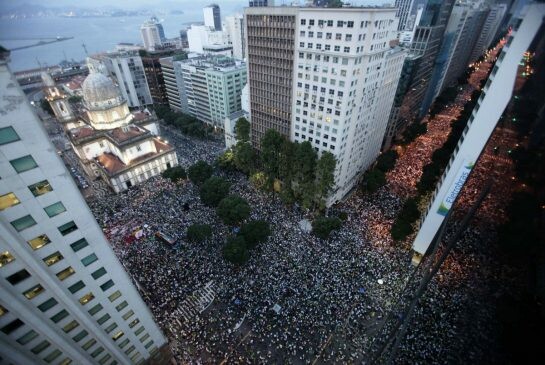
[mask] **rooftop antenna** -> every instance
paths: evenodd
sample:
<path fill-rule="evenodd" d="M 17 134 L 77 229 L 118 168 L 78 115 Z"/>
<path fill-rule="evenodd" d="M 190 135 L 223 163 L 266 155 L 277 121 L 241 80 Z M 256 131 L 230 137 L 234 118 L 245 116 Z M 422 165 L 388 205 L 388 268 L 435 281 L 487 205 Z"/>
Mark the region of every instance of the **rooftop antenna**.
<path fill-rule="evenodd" d="M 82 46 L 85 52 L 86 56 L 88 56 L 88 53 L 85 43 L 83 43 Z"/>

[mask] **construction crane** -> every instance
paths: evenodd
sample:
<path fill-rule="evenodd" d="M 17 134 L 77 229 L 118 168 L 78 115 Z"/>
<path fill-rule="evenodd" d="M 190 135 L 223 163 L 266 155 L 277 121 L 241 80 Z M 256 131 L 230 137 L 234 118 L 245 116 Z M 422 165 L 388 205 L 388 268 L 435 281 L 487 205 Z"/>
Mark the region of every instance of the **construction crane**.
<path fill-rule="evenodd" d="M 15 41 L 34 40 L 38 40 L 38 42 L 36 43 L 24 46 L 17 47 L 10 49 L 10 51 L 14 51 L 45 45 L 49 44 L 63 41 L 72 39 L 75 37 L 66 37 L 56 36 L 58 37 L 40 38 L 39 37 L 33 38 L 0 38 L 0 41 L 8 40 L 9 41 Z"/>

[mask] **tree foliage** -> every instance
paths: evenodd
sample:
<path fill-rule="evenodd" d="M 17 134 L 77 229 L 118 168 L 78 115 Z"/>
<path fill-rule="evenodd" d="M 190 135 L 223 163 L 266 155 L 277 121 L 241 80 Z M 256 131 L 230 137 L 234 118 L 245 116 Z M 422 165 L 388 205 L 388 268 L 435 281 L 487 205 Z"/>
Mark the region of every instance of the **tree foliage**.
<path fill-rule="evenodd" d="M 226 197 L 229 192 L 230 183 L 224 179 L 216 176 L 212 176 L 205 181 L 202 185 L 200 189 L 200 197 L 203 204 L 214 207 L 218 205 L 221 200 Z"/>
<path fill-rule="evenodd" d="M 233 152 L 234 156 L 233 160 L 235 167 L 246 174 L 250 174 L 254 170 L 255 162 L 255 153 L 250 143 L 246 142 L 238 142 L 234 147 Z"/>
<path fill-rule="evenodd" d="M 46 112 L 52 116 L 54 116 L 54 112 L 49 102 L 44 98 L 45 99 L 41 99 L 40 102 L 41 108 Z"/>
<path fill-rule="evenodd" d="M 262 220 L 255 220 L 247 222 L 243 225 L 238 233 L 238 235 L 243 237 L 245 241 L 247 249 L 251 249 L 255 248 L 258 243 L 265 242 L 270 235 L 271 231 L 268 223 Z"/>
<path fill-rule="evenodd" d="M 317 217 L 312 223 L 312 233 L 318 237 L 322 239 L 327 239 L 332 231 L 340 228 L 343 222 L 337 217 Z"/>
<path fill-rule="evenodd" d="M 284 139 L 280 133 L 273 129 L 268 129 L 261 140 L 261 156 L 263 168 L 264 172 L 272 179 L 279 178 L 279 170 L 280 152 Z"/>
<path fill-rule="evenodd" d="M 378 189 L 386 184 L 386 180 L 384 172 L 376 168 L 374 168 L 366 173 L 364 176 L 363 184 L 362 186 L 363 190 L 370 194 L 375 193 Z"/>
<path fill-rule="evenodd" d="M 179 181 L 180 180 L 184 180 L 187 178 L 187 174 L 185 170 L 180 166 L 174 166 L 163 171 L 162 176 L 171 180 L 175 182 Z"/>
<path fill-rule="evenodd" d="M 188 172 L 189 179 L 195 184 L 201 186 L 208 178 L 212 177 L 213 169 L 209 164 L 201 160 L 189 167 Z"/>
<path fill-rule="evenodd" d="M 242 198 L 238 196 L 234 195 L 230 195 L 221 200 L 217 208 L 217 214 L 222 220 L 225 224 L 234 226 L 239 224 L 249 217 L 251 209 L 247 202 Z"/>
<path fill-rule="evenodd" d="M 244 264 L 248 260 L 249 256 L 243 236 L 232 236 L 228 238 L 226 243 L 223 247 L 222 251 L 224 259 L 233 264 L 238 266 Z"/>
<path fill-rule="evenodd" d="M 166 124 L 171 125 L 179 129 L 183 133 L 187 135 L 196 137 L 203 138 L 207 137 L 208 133 L 208 127 L 203 123 L 196 118 L 190 115 L 179 112 L 172 111 L 171 109 L 167 107 L 162 105 L 155 106 L 155 112 L 158 118 L 162 119 Z"/>
<path fill-rule="evenodd" d="M 334 173 L 336 165 L 336 160 L 333 154 L 329 152 L 324 152 L 321 156 L 317 163 L 316 170 L 317 192 L 320 199 L 325 198 L 334 186 Z"/>
<path fill-rule="evenodd" d="M 377 168 L 383 172 L 387 172 L 393 169 L 397 160 L 398 156 L 397 152 L 394 150 L 389 150 L 389 151 L 382 153 L 377 159 L 376 169 Z"/>
<path fill-rule="evenodd" d="M 249 122 L 246 118 L 242 117 L 238 119 L 236 123 L 235 128 L 236 139 L 241 142 L 249 142 L 250 140 L 250 133 L 251 127 Z"/>
<path fill-rule="evenodd" d="M 203 242 L 212 236 L 212 228 L 207 224 L 194 224 L 189 226 L 186 234 L 188 241 L 200 243 Z"/>

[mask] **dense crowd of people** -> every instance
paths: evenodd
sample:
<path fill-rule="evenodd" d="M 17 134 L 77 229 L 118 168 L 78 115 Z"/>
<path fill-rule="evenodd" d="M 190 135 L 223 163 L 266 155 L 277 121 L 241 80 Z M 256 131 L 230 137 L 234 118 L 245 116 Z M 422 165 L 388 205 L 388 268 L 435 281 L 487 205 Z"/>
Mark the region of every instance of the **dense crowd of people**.
<path fill-rule="evenodd" d="M 388 173 L 388 184 L 372 195 L 355 194 L 331 210 L 331 214 L 342 211 L 348 214 L 343 226 L 327 240 L 321 240 L 304 230 L 302 222 L 310 217 L 299 208 L 285 206 L 276 195 L 256 190 L 239 172 L 214 171 L 231 183 L 230 193 L 243 197 L 252 208 L 251 218 L 269 221 L 273 235 L 252 252 L 249 261 L 239 268 L 222 259 L 221 248 L 234 229 L 223 224 L 214 210 L 202 204 L 196 186 L 187 181 L 175 183 L 158 176 L 133 187 L 128 192 L 90 202 L 91 207 L 120 260 L 131 275 L 168 338 L 176 359 L 183 363 L 270 363 L 354 363 L 368 360 L 376 338 L 383 335 L 382 326 L 389 313 L 397 308 L 397 301 L 413 270 L 409 247 L 391 241 L 390 227 L 405 198 L 414 194 L 416 183 L 424 163 L 447 136 L 449 120 L 439 115 L 429 123 L 428 134 L 420 137 L 405 149 L 392 173 Z M 475 224 L 464 233 L 417 307 L 411 326 L 396 358 L 396 363 L 476 363 L 490 355 L 494 323 L 489 320 L 492 308 L 491 294 L 488 283 L 504 279 L 504 269 L 489 255 L 485 254 L 494 238 L 490 230 Z M 162 133 L 177 148 L 180 164 L 185 168 L 201 159 L 212 163 L 222 150 L 221 142 L 192 140 L 165 126 Z M 197 295 L 207 283 L 213 283 L 215 298 L 204 311 L 189 319 L 180 316 L 181 307 L 191 305 L 186 298 Z M 479 192 L 491 164 L 506 160 L 488 148 L 485 159 L 488 163 L 477 169 L 468 182 L 466 190 Z M 212 225 L 214 235 L 202 244 L 188 242 L 184 236 L 188 227 L 195 223 Z M 488 206 L 500 211 L 505 197 L 510 188 L 508 184 L 491 194 L 477 215 L 477 223 L 490 213 Z M 157 231 L 177 240 L 172 246 L 155 237 Z M 459 221 L 456 215 L 447 228 L 446 240 L 451 236 Z M 477 194 L 460 202 L 461 210 L 466 209 Z"/>

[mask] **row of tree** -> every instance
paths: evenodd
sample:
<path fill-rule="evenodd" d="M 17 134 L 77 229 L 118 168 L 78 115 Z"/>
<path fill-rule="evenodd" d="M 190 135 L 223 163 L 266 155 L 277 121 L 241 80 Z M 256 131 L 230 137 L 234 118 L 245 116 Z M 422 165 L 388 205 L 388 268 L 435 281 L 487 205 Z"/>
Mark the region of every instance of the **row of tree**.
<path fill-rule="evenodd" d="M 206 138 L 209 134 L 209 127 L 204 123 L 203 123 L 193 116 L 171 110 L 168 106 L 159 105 L 155 107 L 155 112 L 158 118 L 162 119 L 166 124 L 175 126 L 183 133 L 187 135 L 199 138 Z"/>
<path fill-rule="evenodd" d="M 377 159 L 375 166 L 370 170 L 365 173 L 361 183 L 360 187 L 364 192 L 372 194 L 386 184 L 386 173 L 394 168 L 398 157 L 397 151 L 393 150 L 389 150 L 381 154 Z"/>

